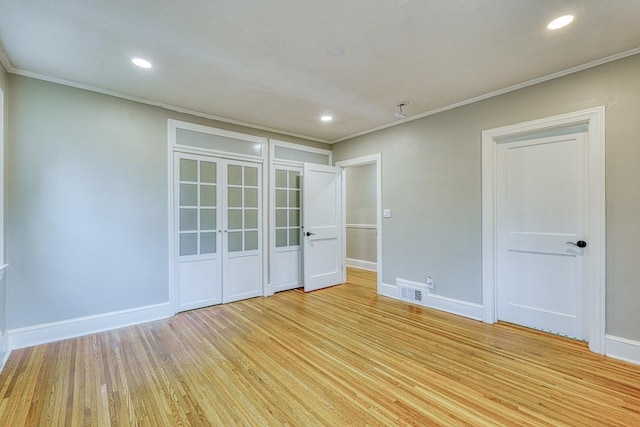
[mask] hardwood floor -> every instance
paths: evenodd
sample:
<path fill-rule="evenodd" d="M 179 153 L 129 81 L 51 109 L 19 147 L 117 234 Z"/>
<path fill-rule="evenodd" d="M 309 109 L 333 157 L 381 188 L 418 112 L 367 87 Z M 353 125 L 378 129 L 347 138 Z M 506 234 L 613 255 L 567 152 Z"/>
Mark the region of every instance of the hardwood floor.
<path fill-rule="evenodd" d="M 505 324 L 489 325 L 375 295 L 375 275 L 358 270 L 350 270 L 348 284 L 307 294 L 295 291 L 180 314 L 170 319 L 31 348 L 14 351 L 0 377 L 0 426 L 42 425 L 151 426 L 256 425 L 260 426 L 435 425 L 570 425 L 575 426 L 640 425 L 640 367 L 589 353 L 586 344 Z"/>

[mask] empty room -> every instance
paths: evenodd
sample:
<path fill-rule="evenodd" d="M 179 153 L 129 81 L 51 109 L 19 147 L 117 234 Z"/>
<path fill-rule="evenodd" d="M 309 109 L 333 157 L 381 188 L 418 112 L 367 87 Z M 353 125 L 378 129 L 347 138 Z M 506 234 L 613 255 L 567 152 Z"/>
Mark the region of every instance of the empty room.
<path fill-rule="evenodd" d="M 640 425 L 640 175 L 640 3 L 636 0 L 326 0 L 158 1 L 0 0 L 0 426 L 513 426 L 632 426 Z"/>

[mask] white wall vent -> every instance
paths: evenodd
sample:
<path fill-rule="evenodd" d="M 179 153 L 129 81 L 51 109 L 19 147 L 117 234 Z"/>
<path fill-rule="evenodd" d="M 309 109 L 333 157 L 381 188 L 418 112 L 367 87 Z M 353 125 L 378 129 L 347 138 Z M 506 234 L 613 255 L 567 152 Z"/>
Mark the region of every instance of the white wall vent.
<path fill-rule="evenodd" d="M 413 288 L 402 286 L 401 288 L 400 286 L 401 293 L 401 297 L 404 299 L 412 301 L 421 302 L 423 301 L 424 295 L 424 291 L 420 289 Z"/>
<path fill-rule="evenodd" d="M 396 285 L 398 289 L 399 295 L 400 298 L 407 301 L 421 303 L 425 303 L 428 298 L 428 290 L 424 284 L 399 278 L 396 278 Z"/>

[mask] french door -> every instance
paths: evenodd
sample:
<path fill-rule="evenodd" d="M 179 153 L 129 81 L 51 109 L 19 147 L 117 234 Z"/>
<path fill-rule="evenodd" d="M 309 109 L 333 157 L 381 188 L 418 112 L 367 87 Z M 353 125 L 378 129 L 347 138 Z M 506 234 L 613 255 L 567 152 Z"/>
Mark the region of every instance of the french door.
<path fill-rule="evenodd" d="M 262 201 L 261 164 L 183 153 L 174 153 L 174 213 L 176 280 L 178 311 L 182 311 L 259 296 L 262 292 Z"/>
<path fill-rule="evenodd" d="M 272 168 L 271 209 L 272 225 L 270 282 L 275 292 L 293 289 L 300 287 L 302 282 L 302 268 L 301 229 L 302 222 L 301 207 L 301 189 L 302 167 L 276 165 Z"/>

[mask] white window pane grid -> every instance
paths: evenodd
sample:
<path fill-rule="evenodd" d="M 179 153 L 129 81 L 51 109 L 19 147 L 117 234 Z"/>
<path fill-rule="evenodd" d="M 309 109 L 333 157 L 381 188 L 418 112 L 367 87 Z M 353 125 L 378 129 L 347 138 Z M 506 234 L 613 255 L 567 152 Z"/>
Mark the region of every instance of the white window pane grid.
<path fill-rule="evenodd" d="M 179 237 L 180 243 L 179 248 L 180 256 L 204 255 L 217 253 L 217 202 L 217 185 L 215 177 L 215 171 L 217 167 L 216 163 L 187 159 L 180 159 L 179 204 Z"/>
<path fill-rule="evenodd" d="M 275 189 L 276 193 L 276 228 L 275 242 L 277 248 L 286 247 L 294 247 L 300 245 L 300 221 L 301 209 L 300 204 L 301 200 L 300 187 L 300 172 L 276 169 Z"/>
<path fill-rule="evenodd" d="M 251 166 L 238 166 L 234 165 L 229 167 L 228 171 L 228 180 L 235 184 L 228 184 L 227 199 L 227 216 L 229 225 L 228 248 L 229 252 L 237 252 L 259 250 L 258 237 L 259 213 L 258 209 L 259 203 L 258 168 Z"/>

